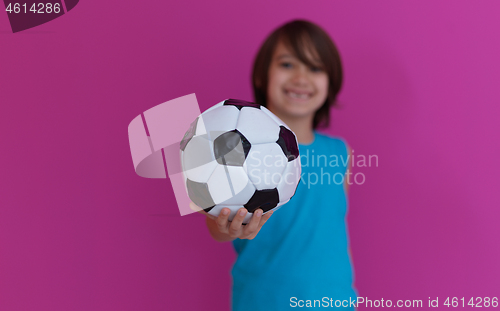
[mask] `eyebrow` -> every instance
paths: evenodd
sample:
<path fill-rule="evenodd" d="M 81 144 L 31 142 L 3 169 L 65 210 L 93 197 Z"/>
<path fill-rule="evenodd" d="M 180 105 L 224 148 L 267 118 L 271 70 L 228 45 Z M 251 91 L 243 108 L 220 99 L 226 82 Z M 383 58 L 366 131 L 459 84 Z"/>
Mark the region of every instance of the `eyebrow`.
<path fill-rule="evenodd" d="M 283 54 L 279 55 L 276 59 L 279 60 L 283 58 L 296 58 L 295 56 L 288 54 Z"/>
<path fill-rule="evenodd" d="M 276 60 L 278 60 L 278 61 L 284 58 L 294 58 L 300 61 L 296 56 L 286 53 L 284 53 L 277 56 Z M 311 62 L 315 65 L 313 66 L 321 67 L 324 65 L 320 64 L 322 63 L 317 61 L 313 61 Z"/>

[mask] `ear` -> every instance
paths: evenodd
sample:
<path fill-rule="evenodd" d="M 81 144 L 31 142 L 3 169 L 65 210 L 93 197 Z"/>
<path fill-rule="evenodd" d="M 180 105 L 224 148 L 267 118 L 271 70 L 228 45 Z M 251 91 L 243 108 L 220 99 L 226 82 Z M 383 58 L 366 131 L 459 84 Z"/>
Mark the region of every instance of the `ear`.
<path fill-rule="evenodd" d="M 262 86 L 261 80 L 260 79 L 256 79 L 255 82 L 255 84 L 257 88 L 261 88 Z"/>

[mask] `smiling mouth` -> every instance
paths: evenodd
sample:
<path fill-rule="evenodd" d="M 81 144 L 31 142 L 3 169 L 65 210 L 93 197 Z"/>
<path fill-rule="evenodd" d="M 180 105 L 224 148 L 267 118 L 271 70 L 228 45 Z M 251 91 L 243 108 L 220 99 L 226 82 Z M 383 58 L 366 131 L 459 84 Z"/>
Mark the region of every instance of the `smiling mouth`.
<path fill-rule="evenodd" d="M 311 94 L 309 93 L 296 93 L 291 91 L 285 90 L 284 89 L 285 94 L 291 98 L 295 99 L 306 100 L 310 98 L 311 96 Z"/>

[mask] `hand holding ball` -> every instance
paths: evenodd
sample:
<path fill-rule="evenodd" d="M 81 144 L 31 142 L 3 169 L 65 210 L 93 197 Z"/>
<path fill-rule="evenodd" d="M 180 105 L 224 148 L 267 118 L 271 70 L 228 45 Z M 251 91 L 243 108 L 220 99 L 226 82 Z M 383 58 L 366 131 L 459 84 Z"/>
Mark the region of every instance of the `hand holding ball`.
<path fill-rule="evenodd" d="M 180 155 L 187 193 L 193 202 L 209 214 L 217 217 L 222 209 L 226 207 L 231 210 L 229 220 L 233 219 L 238 209 L 245 207 L 248 211 L 243 223 L 248 223 L 256 209 L 260 208 L 265 213 L 277 209 L 288 201 L 294 194 L 300 178 L 301 170 L 297 140 L 293 132 L 278 118 L 263 106 L 241 100 L 229 99 L 216 104 L 200 115 L 191 125 L 180 144 Z"/>

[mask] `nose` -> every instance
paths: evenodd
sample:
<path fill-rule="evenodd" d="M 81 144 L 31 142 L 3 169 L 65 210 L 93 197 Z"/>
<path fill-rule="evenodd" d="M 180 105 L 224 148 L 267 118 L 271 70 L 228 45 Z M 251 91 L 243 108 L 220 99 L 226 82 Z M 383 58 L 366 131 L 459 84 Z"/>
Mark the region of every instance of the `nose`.
<path fill-rule="evenodd" d="M 306 66 L 301 64 L 301 66 L 297 66 L 296 69 L 293 74 L 292 81 L 294 84 L 301 85 L 306 85 L 308 82 L 308 73 L 307 68 Z"/>

